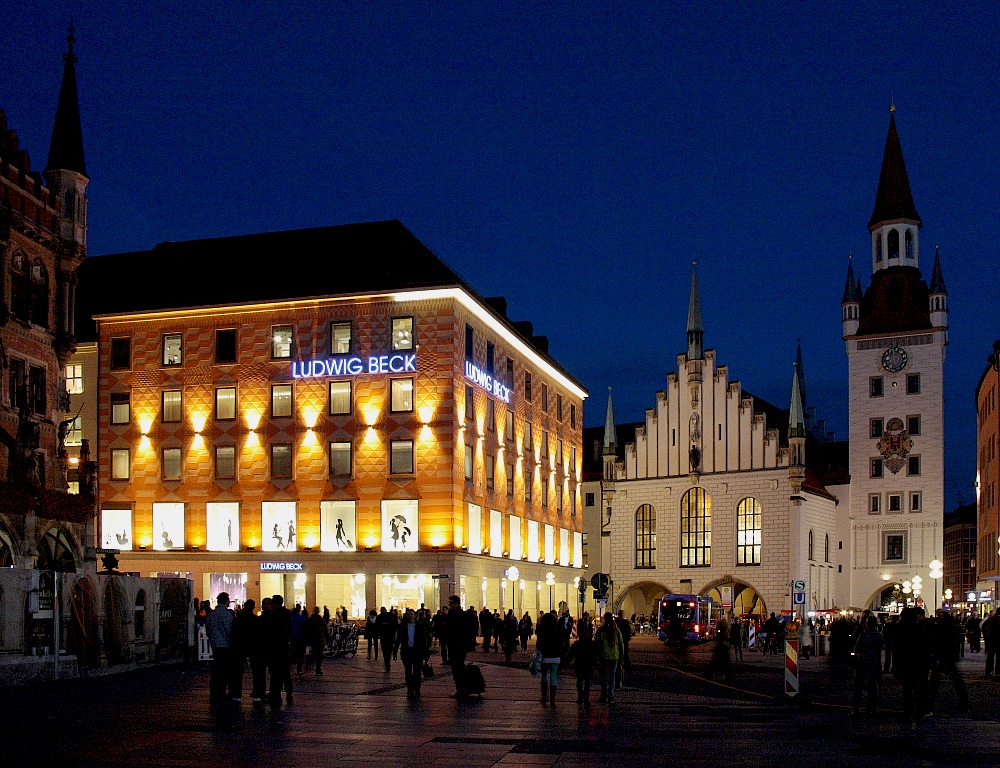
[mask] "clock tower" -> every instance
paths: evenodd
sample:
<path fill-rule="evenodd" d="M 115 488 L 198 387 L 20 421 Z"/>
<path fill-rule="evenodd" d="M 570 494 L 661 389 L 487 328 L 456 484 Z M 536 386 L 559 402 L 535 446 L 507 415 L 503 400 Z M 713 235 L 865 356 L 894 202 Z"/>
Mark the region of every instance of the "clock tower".
<path fill-rule="evenodd" d="M 871 237 L 872 283 L 864 290 L 850 263 L 841 309 L 849 365 L 850 497 L 849 501 L 851 582 L 850 606 L 868 608 L 889 602 L 892 587 L 919 575 L 924 585 L 919 597 L 931 613 L 940 601 L 941 588 L 928 575 L 930 561 L 943 557 L 944 466 L 943 455 L 943 367 L 947 337 L 947 297 L 938 254 L 930 288 L 921 273 L 919 235 L 922 225 L 911 192 L 892 108 L 874 209 L 868 226 Z M 914 599 L 912 591 L 902 597 Z"/>

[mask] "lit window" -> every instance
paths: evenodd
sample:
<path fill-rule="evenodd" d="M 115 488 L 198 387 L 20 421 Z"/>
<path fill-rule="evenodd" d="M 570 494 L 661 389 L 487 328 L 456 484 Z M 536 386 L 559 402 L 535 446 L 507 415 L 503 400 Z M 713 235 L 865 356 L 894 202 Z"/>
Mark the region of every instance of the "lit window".
<path fill-rule="evenodd" d="M 413 448 L 413 440 L 396 440 L 391 442 L 390 451 L 390 474 L 414 474 Z"/>
<path fill-rule="evenodd" d="M 761 565 L 761 537 L 762 533 L 761 518 L 761 506 L 758 500 L 751 497 L 742 500 L 739 505 L 737 515 L 737 565 Z"/>
<path fill-rule="evenodd" d="M 271 478 L 288 478 L 292 477 L 292 446 L 289 444 L 275 444 L 271 446 Z"/>
<path fill-rule="evenodd" d="M 392 318 L 392 350 L 408 350 L 413 349 L 413 317 Z"/>
<path fill-rule="evenodd" d="M 82 444 L 83 432 L 83 420 L 82 415 L 73 418 L 67 430 L 64 442 L 65 446 L 78 446 Z"/>
<path fill-rule="evenodd" d="M 655 508 L 648 504 L 643 504 L 637 510 L 635 516 L 635 569 L 656 568 L 656 517 Z"/>
<path fill-rule="evenodd" d="M 162 451 L 162 469 L 163 479 L 168 480 L 176 480 L 181 478 L 181 448 L 164 448 Z"/>
<path fill-rule="evenodd" d="M 272 385 L 272 401 L 271 416 L 277 418 L 292 417 L 292 387 L 290 384 Z"/>
<path fill-rule="evenodd" d="M 473 464 L 474 454 L 472 445 L 466 444 L 464 452 L 464 461 L 465 477 L 467 481 L 472 481 L 473 477 Z"/>
<path fill-rule="evenodd" d="M 330 383 L 330 415 L 349 415 L 353 412 L 352 401 L 352 383 L 349 381 L 336 381 Z"/>
<path fill-rule="evenodd" d="M 330 442 L 330 472 L 331 476 L 340 477 L 347 477 L 351 476 L 352 470 L 352 443 L 348 441 L 346 442 Z"/>
<path fill-rule="evenodd" d="M 110 394 L 111 420 L 111 424 L 128 424 L 130 421 L 130 394 L 127 392 L 114 392 Z"/>
<path fill-rule="evenodd" d="M 349 354 L 351 351 L 352 337 L 352 326 L 350 322 L 336 322 L 331 324 L 331 354 Z"/>
<path fill-rule="evenodd" d="M 73 395 L 84 394 L 83 369 L 82 364 L 70 364 L 66 366 L 66 382 L 68 394 Z"/>
<path fill-rule="evenodd" d="M 712 530 L 711 507 L 711 498 L 703 487 L 695 487 L 685 493 L 681 501 L 681 566 L 707 566 L 711 564 L 711 536 Z"/>
<path fill-rule="evenodd" d="M 168 334 L 163 336 L 162 347 L 162 364 L 165 366 L 173 366 L 182 364 L 182 338 L 181 334 Z"/>
<path fill-rule="evenodd" d="M 111 452 L 111 480 L 125 480 L 129 479 L 130 471 L 130 451 L 127 449 L 113 449 Z"/>
<path fill-rule="evenodd" d="M 394 379 L 390 381 L 391 395 L 391 411 L 396 412 L 409 412 L 413 411 L 413 395 L 414 381 L 411 377 L 406 379 Z"/>
<path fill-rule="evenodd" d="M 905 534 L 885 534 L 885 561 L 903 561 L 905 558 Z"/>
<path fill-rule="evenodd" d="M 216 446 L 215 453 L 215 473 L 216 479 L 234 479 L 236 470 L 235 455 L 235 446 Z"/>
<path fill-rule="evenodd" d="M 181 390 L 170 390 L 162 392 L 162 421 L 165 423 L 173 423 L 180 422 L 182 417 L 182 394 Z"/>
<path fill-rule="evenodd" d="M 236 387 L 224 387 L 216 389 L 216 419 L 221 420 L 231 420 L 236 418 Z"/>
<path fill-rule="evenodd" d="M 292 357 L 292 326 L 288 325 L 272 326 L 272 358 L 279 359 L 287 359 Z"/>

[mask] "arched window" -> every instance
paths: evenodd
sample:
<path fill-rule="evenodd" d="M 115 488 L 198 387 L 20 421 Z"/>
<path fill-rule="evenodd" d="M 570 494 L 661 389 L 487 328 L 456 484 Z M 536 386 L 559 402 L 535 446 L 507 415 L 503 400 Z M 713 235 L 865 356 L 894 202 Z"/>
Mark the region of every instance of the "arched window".
<path fill-rule="evenodd" d="M 888 259 L 899 258 L 899 232 L 895 229 L 890 229 L 887 236 Z"/>
<path fill-rule="evenodd" d="M 808 534 L 808 560 L 814 560 L 814 535 L 811 529 Z"/>
<path fill-rule="evenodd" d="M 47 328 L 49 324 L 49 285 L 48 272 L 41 263 L 32 263 L 29 270 L 30 312 L 30 322 L 41 327 Z"/>
<path fill-rule="evenodd" d="M 745 499 L 740 502 L 737 513 L 737 565 L 759 565 L 761 561 L 761 505 L 757 499 L 751 497 Z"/>
<path fill-rule="evenodd" d="M 711 500 L 704 488 L 696 487 L 686 492 L 681 500 L 681 566 L 707 566 L 711 564 Z"/>
<path fill-rule="evenodd" d="M 13 255 L 11 266 L 11 313 L 20 320 L 28 322 L 30 318 L 30 297 L 29 266 L 23 253 L 18 252 Z"/>
<path fill-rule="evenodd" d="M 883 255 L 882 250 L 882 237 L 881 233 L 876 234 L 875 249 L 875 262 L 879 264 L 882 260 Z"/>
<path fill-rule="evenodd" d="M 656 518 L 655 509 L 652 505 L 644 504 L 639 507 L 635 515 L 635 531 L 636 537 L 635 568 L 656 568 Z"/>
<path fill-rule="evenodd" d="M 830 563 L 830 542 L 829 535 L 827 534 L 825 535 L 824 554 L 824 562 Z"/>
<path fill-rule="evenodd" d="M 145 619 L 146 597 L 145 590 L 140 589 L 137 594 L 134 609 L 134 631 L 136 639 L 144 639 L 145 635 Z"/>
<path fill-rule="evenodd" d="M 914 259 L 913 246 L 913 238 L 911 229 L 907 229 L 905 233 L 905 257 L 908 259 Z"/>
<path fill-rule="evenodd" d="M 65 573 L 76 573 L 76 561 L 73 553 L 75 548 L 67 533 L 61 529 L 55 527 L 48 530 L 38 545 L 39 552 L 37 566 L 39 570 L 53 570 Z"/>

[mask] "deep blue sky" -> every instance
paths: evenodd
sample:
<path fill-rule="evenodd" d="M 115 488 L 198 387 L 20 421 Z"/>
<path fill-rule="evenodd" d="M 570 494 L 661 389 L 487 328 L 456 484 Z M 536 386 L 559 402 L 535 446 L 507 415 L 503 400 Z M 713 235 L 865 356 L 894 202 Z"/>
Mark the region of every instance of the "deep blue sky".
<path fill-rule="evenodd" d="M 39 169 L 44 168 L 58 88 L 67 16 L 76 16 L 79 87 L 90 185 L 90 252 L 94 255 L 150 247 L 160 241 L 398 218 L 484 295 L 505 294 L 513 319 L 528 319 L 551 340 L 551 353 L 591 390 L 585 423 L 602 424 L 608 384 L 614 386 L 618 421 L 641 420 L 683 348 L 691 260 L 698 259 L 707 341 L 747 390 L 787 407 L 796 337 L 802 338 L 810 405 L 846 438 L 846 363 L 839 308 L 849 250 L 869 283 L 868 231 L 892 98 L 922 229 L 925 277 L 935 243 L 940 244 L 951 309 L 947 378 L 947 507 L 974 500 L 975 448 L 974 388 L 1000 328 L 997 244 L 1000 239 L 997 169 L 1000 165 L 998 4 L 807 3 L 355 2 L 303 3 L 215 2 L 0 2 L 0 105 Z"/>

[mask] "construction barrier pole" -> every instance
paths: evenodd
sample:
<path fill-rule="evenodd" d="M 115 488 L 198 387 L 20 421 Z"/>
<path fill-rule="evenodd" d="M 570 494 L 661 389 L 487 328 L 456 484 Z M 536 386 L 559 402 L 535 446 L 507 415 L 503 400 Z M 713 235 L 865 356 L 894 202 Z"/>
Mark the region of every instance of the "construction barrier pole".
<path fill-rule="evenodd" d="M 785 692 L 787 696 L 793 697 L 799 693 L 798 632 L 798 622 L 790 622 L 786 630 L 785 657 Z"/>

